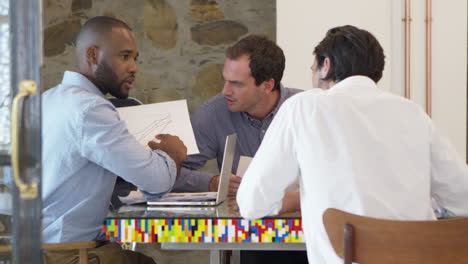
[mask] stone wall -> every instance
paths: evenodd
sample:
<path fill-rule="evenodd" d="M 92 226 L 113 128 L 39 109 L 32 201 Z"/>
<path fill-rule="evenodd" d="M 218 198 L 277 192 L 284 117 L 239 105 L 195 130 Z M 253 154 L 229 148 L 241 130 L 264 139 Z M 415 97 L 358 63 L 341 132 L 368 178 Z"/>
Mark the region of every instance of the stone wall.
<path fill-rule="evenodd" d="M 221 91 L 223 82 L 221 73 L 224 60 L 224 50 L 242 37 L 254 33 L 267 35 L 271 39 L 276 40 L 276 1 L 270 0 L 137 0 L 130 1 L 117 0 L 43 0 L 44 22 L 44 67 L 42 75 L 45 90 L 60 82 L 64 70 L 73 70 L 75 65 L 75 46 L 74 39 L 82 24 L 89 18 L 99 15 L 111 15 L 123 20 L 132 27 L 138 42 L 140 53 L 136 87 L 130 94 L 146 103 L 150 103 L 187 98 L 191 112 L 207 99 Z"/>

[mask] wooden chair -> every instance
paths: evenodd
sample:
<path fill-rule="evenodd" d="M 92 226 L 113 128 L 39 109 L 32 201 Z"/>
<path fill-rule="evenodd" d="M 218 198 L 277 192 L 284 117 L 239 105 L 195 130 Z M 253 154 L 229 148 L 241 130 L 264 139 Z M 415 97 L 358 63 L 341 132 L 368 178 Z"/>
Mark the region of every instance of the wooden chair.
<path fill-rule="evenodd" d="M 98 242 L 94 241 L 86 241 L 82 242 L 70 242 L 66 243 L 46 244 L 42 244 L 42 251 L 61 251 L 74 250 L 78 250 L 79 256 L 79 264 L 88 264 L 88 250 L 98 247 Z M 0 253 L 7 253 L 12 251 L 12 247 L 9 245 L 2 245 L 0 248 Z"/>
<path fill-rule="evenodd" d="M 462 264 L 468 264 L 468 217 L 434 221 L 408 221 L 386 220 L 360 216 L 329 208 L 323 215 L 323 222 L 327 233 L 335 252 L 343 259 L 345 264 L 356 262 L 362 264 Z"/>

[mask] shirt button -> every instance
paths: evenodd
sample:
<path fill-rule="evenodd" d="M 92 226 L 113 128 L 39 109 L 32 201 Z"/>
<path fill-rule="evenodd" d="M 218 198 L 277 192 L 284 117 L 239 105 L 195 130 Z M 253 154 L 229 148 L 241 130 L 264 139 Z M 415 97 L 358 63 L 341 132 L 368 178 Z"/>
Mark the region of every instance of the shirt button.
<path fill-rule="evenodd" d="M 265 133 L 265 130 L 261 130 L 262 133 Z"/>

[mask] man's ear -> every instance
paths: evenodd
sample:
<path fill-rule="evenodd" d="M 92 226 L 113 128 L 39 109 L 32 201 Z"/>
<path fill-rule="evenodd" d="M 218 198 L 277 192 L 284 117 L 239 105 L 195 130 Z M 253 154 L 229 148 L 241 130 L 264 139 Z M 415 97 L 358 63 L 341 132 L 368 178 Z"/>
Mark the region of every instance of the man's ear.
<path fill-rule="evenodd" d="M 330 61 L 329 57 L 325 57 L 322 67 L 319 69 L 320 73 L 320 79 L 324 79 L 328 74 L 330 70 L 331 65 L 331 61 Z"/>
<path fill-rule="evenodd" d="M 264 86 L 264 89 L 265 93 L 269 93 L 272 92 L 275 86 L 275 82 L 273 78 L 270 78 L 270 79 L 263 82 Z"/>
<path fill-rule="evenodd" d="M 96 46 L 91 46 L 86 49 L 86 54 L 87 62 L 92 65 L 94 65 L 98 64 L 98 47 Z"/>

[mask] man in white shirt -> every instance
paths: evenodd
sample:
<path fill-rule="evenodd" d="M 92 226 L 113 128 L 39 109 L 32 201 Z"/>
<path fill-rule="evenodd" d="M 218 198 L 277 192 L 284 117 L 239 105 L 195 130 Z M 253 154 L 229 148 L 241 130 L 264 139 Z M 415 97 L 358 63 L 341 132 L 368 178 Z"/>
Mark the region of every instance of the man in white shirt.
<path fill-rule="evenodd" d="M 77 72 L 66 71 L 62 83 L 42 94 L 43 183 L 42 189 L 43 209 L 43 243 L 55 243 L 100 240 L 104 239 L 101 227 L 107 214 L 110 199 L 117 175 L 134 184 L 144 191 L 153 195 L 163 194 L 171 190 L 182 161 L 186 159 L 187 149 L 177 136 L 159 135 L 160 143 L 151 141 L 149 145 L 152 150 L 148 150 L 137 141 L 128 131 L 124 121 L 120 119 L 118 112 L 105 96 L 108 92 L 118 98 L 125 99 L 133 86 L 137 69 L 136 60 L 138 56 L 136 41 L 131 29 L 122 21 L 109 17 L 94 17 L 84 24 L 77 38 Z M 112 243 L 90 251 L 90 256 L 97 256 L 100 263 L 155 263 L 150 259 L 135 252 L 123 251 L 120 246 Z M 77 252 L 46 253 L 45 263 L 67 263 L 76 258 Z"/>
<path fill-rule="evenodd" d="M 314 50 L 315 61 L 312 67 L 314 86 L 323 89 L 314 89 L 298 94 L 285 102 L 270 127 L 261 145 L 244 177 L 238 192 L 237 199 L 242 217 L 250 219 L 277 214 L 281 207 L 284 190 L 299 177 L 301 209 L 309 263 L 342 263 L 341 259 L 334 253 L 322 223 L 322 212 L 331 207 L 357 214 L 389 219 L 426 220 L 436 219 L 431 203 L 431 196 L 435 198 L 441 206 L 458 215 L 468 215 L 468 170 L 466 164 L 449 144 L 439 134 L 432 121 L 418 105 L 406 99 L 378 89 L 376 83 L 380 80 L 384 66 L 384 54 L 381 46 L 371 33 L 352 26 L 332 28 Z"/>

